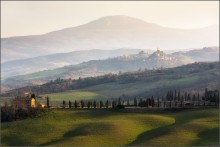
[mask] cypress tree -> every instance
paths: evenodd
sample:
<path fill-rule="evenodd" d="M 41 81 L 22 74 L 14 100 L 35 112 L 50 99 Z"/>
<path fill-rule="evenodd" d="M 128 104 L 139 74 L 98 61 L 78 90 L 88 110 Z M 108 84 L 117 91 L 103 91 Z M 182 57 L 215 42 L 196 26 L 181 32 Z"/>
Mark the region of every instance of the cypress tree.
<path fill-rule="evenodd" d="M 70 100 L 69 99 L 69 107 L 70 109 L 72 104 Z"/>
<path fill-rule="evenodd" d="M 181 107 L 183 107 L 183 103 L 184 97 L 182 95 L 181 102 Z"/>
<path fill-rule="evenodd" d="M 159 96 L 157 99 L 158 109 L 160 105 L 159 102 Z"/>
<path fill-rule="evenodd" d="M 130 106 L 129 99 L 127 99 L 127 106 Z"/>
<path fill-rule="evenodd" d="M 121 105 L 121 101 L 120 96 L 118 100 L 118 105 Z"/>
<path fill-rule="evenodd" d="M 152 95 L 151 101 L 152 105 L 151 103 L 152 107 L 154 107 L 154 97 Z"/>
<path fill-rule="evenodd" d="M 107 99 L 106 103 L 106 107 L 107 109 L 109 105 L 109 101 Z"/>
<path fill-rule="evenodd" d="M 96 108 L 96 101 L 94 101 L 93 104 L 93 108 Z"/>
<path fill-rule="evenodd" d="M 47 108 L 50 108 L 49 101 L 49 97 L 47 95 Z"/>
<path fill-rule="evenodd" d="M 134 106 L 137 107 L 137 100 L 135 96 L 134 101 Z"/>
<path fill-rule="evenodd" d="M 177 95 L 176 88 L 175 90 L 174 101 L 176 101 Z"/>
<path fill-rule="evenodd" d="M 63 108 L 67 107 L 66 106 L 66 103 L 63 99 Z"/>
<path fill-rule="evenodd" d="M 185 92 L 185 101 L 187 101 L 187 92 Z"/>
<path fill-rule="evenodd" d="M 76 109 L 78 107 L 78 103 L 75 99 L 74 106 Z"/>
<path fill-rule="evenodd" d="M 87 103 L 87 108 L 90 108 L 91 104 L 91 102 L 89 100 Z"/>
<path fill-rule="evenodd" d="M 100 108 L 104 107 L 103 106 L 103 103 L 101 99 L 100 104 Z"/>
<path fill-rule="evenodd" d="M 81 108 L 84 108 L 84 101 L 82 100 L 80 101 L 81 105 Z"/>
<path fill-rule="evenodd" d="M 194 93 L 193 96 L 193 107 L 195 105 L 196 97 Z"/>
<path fill-rule="evenodd" d="M 142 97 L 139 102 L 138 106 L 142 107 L 143 105 Z"/>
<path fill-rule="evenodd" d="M 180 89 L 178 92 L 178 101 L 180 101 Z"/>

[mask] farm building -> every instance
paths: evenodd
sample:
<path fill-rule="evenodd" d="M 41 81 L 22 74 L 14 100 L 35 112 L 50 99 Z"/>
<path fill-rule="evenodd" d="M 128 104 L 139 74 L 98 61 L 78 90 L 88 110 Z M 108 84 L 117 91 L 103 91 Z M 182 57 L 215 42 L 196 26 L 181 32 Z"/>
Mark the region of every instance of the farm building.
<path fill-rule="evenodd" d="M 23 108 L 24 109 L 36 108 L 37 107 L 35 94 L 29 94 L 25 96 L 16 96 L 14 100 L 13 98 L 12 105 L 15 109 Z"/>

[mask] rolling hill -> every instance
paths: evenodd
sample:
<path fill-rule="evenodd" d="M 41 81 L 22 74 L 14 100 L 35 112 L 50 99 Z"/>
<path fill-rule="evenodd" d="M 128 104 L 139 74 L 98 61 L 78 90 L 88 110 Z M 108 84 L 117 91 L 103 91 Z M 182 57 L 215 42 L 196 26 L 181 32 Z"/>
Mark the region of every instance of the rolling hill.
<path fill-rule="evenodd" d="M 173 68 L 152 70 L 138 71 L 130 73 L 130 72 L 119 74 L 110 74 L 102 76 L 91 78 L 80 79 L 76 80 L 66 79 L 67 80 L 58 79 L 54 81 L 49 82 L 40 86 L 30 86 L 10 91 L 11 94 L 18 92 L 27 91 L 32 90 L 30 91 L 35 92 L 41 94 L 49 95 L 53 101 L 53 95 L 57 93 L 60 100 L 66 99 L 70 96 L 73 101 L 74 97 L 74 90 L 77 90 L 79 94 L 79 92 L 89 92 L 98 96 L 97 98 L 101 96 L 103 98 L 118 97 L 124 94 L 128 97 L 139 96 L 161 96 L 165 96 L 166 92 L 171 89 L 181 89 L 181 92 L 185 91 L 189 91 L 193 93 L 193 91 L 203 93 L 205 88 L 212 89 L 218 89 L 218 82 L 217 80 L 219 76 L 219 62 L 214 62 L 210 63 L 195 63 Z M 88 98 L 85 95 L 84 99 Z"/>
<path fill-rule="evenodd" d="M 200 48 L 206 46 L 217 46 L 219 43 L 219 26 L 215 25 L 204 28 L 198 29 L 179 29 L 169 28 L 163 27 L 159 25 L 146 22 L 142 20 L 126 16 L 107 16 L 102 18 L 101 18 L 80 26 L 69 28 L 64 29 L 40 35 L 25 36 L 5 38 L 1 38 L 1 62 L 12 61 L 12 60 L 29 58 L 46 55 L 57 53 L 63 53 L 70 52 L 78 50 L 101 49 L 133 48 L 145 49 L 154 48 L 161 47 L 159 48 L 170 49 L 195 48 Z"/>
<path fill-rule="evenodd" d="M 1 79 L 4 79 L 9 77 L 28 74 L 42 71 L 46 70 L 50 70 L 65 66 L 80 64 L 80 63 L 85 62 L 92 60 L 102 60 L 119 56 L 123 56 L 123 55 L 127 56 L 132 54 L 136 54 L 141 51 L 143 50 L 140 49 L 128 49 L 106 50 L 101 50 L 95 49 L 97 50 L 89 50 L 77 51 L 66 53 L 60 53 L 43 56 L 25 59 L 16 60 L 2 63 L 1 66 Z M 163 50 L 164 53 L 173 55 L 180 60 L 181 60 L 181 63 L 186 63 L 210 61 L 218 61 L 219 59 L 219 47 L 205 47 L 201 49 L 197 49 L 186 51 L 181 51 L 177 52 L 168 50 Z M 153 53 L 154 51 L 149 49 L 148 50 L 144 50 L 143 51 L 148 53 L 149 54 Z M 142 58 L 141 55 L 140 58 Z"/>
<path fill-rule="evenodd" d="M 42 116 L 35 118 L 29 118 L 24 120 L 2 123 L 1 126 L 1 142 L 3 146 L 94 146 L 170 146 L 218 146 L 219 142 L 219 111 L 216 107 L 211 109 L 200 109 L 192 111 L 186 111 L 175 113 L 160 114 L 154 113 L 126 113 L 118 111 L 102 110 L 98 109 L 92 110 L 75 109 L 69 110 L 54 110 L 47 113 Z M 23 132 L 21 133 L 14 133 L 16 132 Z"/>
<path fill-rule="evenodd" d="M 76 61 L 75 59 L 79 59 L 79 61 L 87 60 L 93 58 L 103 58 L 114 55 L 127 53 L 127 55 L 120 56 L 106 59 L 102 60 L 92 60 L 75 65 L 66 66 L 58 68 L 51 70 L 46 70 L 39 72 L 17 76 L 10 77 L 6 78 L 2 78 L 2 90 L 12 89 L 22 87 L 28 85 L 38 85 L 60 77 L 61 78 L 70 78 L 75 79 L 89 77 L 93 77 L 111 73 L 126 72 L 130 72 L 135 71 L 141 69 L 166 68 L 179 66 L 200 61 L 200 60 L 208 62 L 213 61 L 218 61 L 218 57 L 219 51 L 217 47 L 207 47 L 202 49 L 192 50 L 185 52 L 176 52 L 171 54 L 167 54 L 162 51 L 158 50 L 152 53 L 152 51 L 147 52 L 145 51 L 141 51 L 137 54 L 128 54 L 138 50 L 122 50 L 104 51 L 100 50 L 81 52 L 75 52 L 68 54 L 53 56 L 49 58 L 40 57 L 34 59 L 39 59 L 39 61 L 32 60 L 32 59 L 28 60 L 18 61 L 17 64 L 13 62 L 10 64 L 4 64 L 2 68 L 9 72 L 2 71 L 3 76 L 6 72 L 9 76 L 12 71 L 22 72 L 24 73 L 30 69 L 33 71 L 40 66 L 44 67 L 50 64 L 64 61 L 68 62 L 72 62 Z M 106 55 L 102 57 L 98 56 L 106 53 L 112 53 L 112 55 Z M 72 55 L 76 55 L 74 59 L 72 59 Z M 26 62 L 21 66 L 22 61 Z M 85 56 L 84 53 L 89 53 Z M 88 57 L 87 59 L 84 57 Z M 31 61 L 35 61 L 34 63 Z M 79 58 L 82 57 L 82 59 Z"/>
<path fill-rule="evenodd" d="M 49 70 L 65 66 L 78 64 L 84 62 L 91 60 L 101 60 L 114 57 L 125 55 L 135 54 L 142 50 L 138 49 L 127 49 L 107 50 L 103 50 L 93 49 L 95 50 L 90 50 L 76 51 L 65 53 L 60 53 L 42 56 L 32 58 L 16 60 L 11 61 L 2 63 L 1 66 L 1 78 L 5 78 L 13 76 L 22 75 L 41 71 L 45 70 Z M 154 51 L 152 50 L 146 50 L 151 53 Z"/>
<path fill-rule="evenodd" d="M 137 54 L 125 55 L 107 59 L 103 60 L 93 60 L 75 65 L 66 66 L 61 68 L 57 68 L 52 70 L 47 70 L 30 74 L 18 76 L 11 77 L 3 79 L 2 84 L 3 86 L 12 87 L 16 88 L 24 86 L 28 84 L 32 85 L 33 84 L 42 84 L 48 81 L 53 80 L 59 77 L 62 78 L 69 78 L 76 79 L 80 77 L 82 78 L 87 77 L 92 77 L 102 75 L 109 73 L 113 73 L 124 72 L 134 71 L 147 68 L 147 69 L 160 68 L 174 67 L 194 62 L 194 61 L 187 57 L 188 56 L 180 57 L 176 58 L 175 56 L 166 54 L 158 49 L 157 51 L 151 54 L 147 53 L 148 52 L 141 51 Z M 22 70 L 32 69 L 31 67 L 35 68 L 34 64 L 30 67 L 23 68 L 18 63 L 18 67 Z M 45 65 L 40 61 L 39 61 L 42 66 Z M 9 68 L 4 66 L 3 68 Z M 62 60 L 57 60 L 60 61 Z"/>

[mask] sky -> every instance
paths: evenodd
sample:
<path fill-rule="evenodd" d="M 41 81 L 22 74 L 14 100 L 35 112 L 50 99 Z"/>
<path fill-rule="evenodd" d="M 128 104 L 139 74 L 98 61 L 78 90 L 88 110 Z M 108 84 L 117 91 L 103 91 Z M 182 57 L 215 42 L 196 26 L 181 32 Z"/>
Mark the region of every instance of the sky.
<path fill-rule="evenodd" d="M 219 25 L 219 1 L 153 1 L 86 1 L 18 1 L 1 1 L 1 38 L 15 36 L 35 35 L 42 34 L 52 31 L 59 30 L 65 28 L 72 27 L 84 24 L 104 16 L 119 15 L 124 15 L 138 18 L 143 20 L 147 22 L 159 24 L 159 25 L 172 28 L 183 28 L 185 29 L 206 27 L 212 25 L 217 24 Z"/>

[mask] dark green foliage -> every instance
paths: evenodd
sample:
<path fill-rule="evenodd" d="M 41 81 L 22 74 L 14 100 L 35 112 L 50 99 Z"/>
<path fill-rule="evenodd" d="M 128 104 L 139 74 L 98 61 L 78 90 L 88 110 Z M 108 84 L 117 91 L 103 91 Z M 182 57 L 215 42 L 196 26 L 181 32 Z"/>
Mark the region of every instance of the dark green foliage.
<path fill-rule="evenodd" d="M 106 106 L 107 109 L 109 105 L 109 103 L 108 99 L 105 104 Z"/>
<path fill-rule="evenodd" d="M 31 93 L 31 98 L 35 98 L 36 100 L 36 97 L 34 93 L 32 95 Z"/>
<path fill-rule="evenodd" d="M 78 107 L 78 103 L 75 99 L 74 106 L 76 109 Z"/>
<path fill-rule="evenodd" d="M 159 108 L 160 107 L 159 96 L 157 99 L 157 107 Z"/>
<path fill-rule="evenodd" d="M 180 90 L 178 90 L 178 95 L 177 98 L 178 96 L 177 100 L 180 101 Z"/>
<path fill-rule="evenodd" d="M 143 104 L 142 97 L 139 101 L 138 105 L 139 107 L 143 107 Z"/>
<path fill-rule="evenodd" d="M 115 108 L 117 104 L 116 101 L 112 101 L 112 108 Z"/>
<path fill-rule="evenodd" d="M 49 101 L 49 97 L 47 95 L 47 108 L 50 108 Z"/>
<path fill-rule="evenodd" d="M 69 99 L 69 108 L 73 107 L 72 106 L 72 103 Z"/>
<path fill-rule="evenodd" d="M 11 107 L 6 106 L 8 107 L 4 106 L 6 107 L 1 107 L 1 122 L 10 121 L 11 121 L 15 119 L 16 119 L 16 113 L 14 109 L 11 109 Z"/>
<path fill-rule="evenodd" d="M 118 105 L 119 105 L 123 104 L 121 102 L 121 98 L 119 96 L 118 101 Z"/>
<path fill-rule="evenodd" d="M 87 108 L 90 108 L 92 104 L 91 103 L 89 100 L 87 103 Z"/>
<path fill-rule="evenodd" d="M 1 122 L 11 121 L 23 119 L 30 117 L 37 117 L 45 113 L 46 112 L 48 112 L 44 109 L 37 109 L 29 108 L 31 109 L 26 109 L 18 108 L 20 109 L 15 109 L 12 107 L 5 106 L 1 108 Z"/>
<path fill-rule="evenodd" d="M 151 102 L 151 106 L 154 107 L 154 99 L 152 95 Z"/>
<path fill-rule="evenodd" d="M 137 107 L 137 98 L 135 96 L 134 101 L 134 106 Z"/>
<path fill-rule="evenodd" d="M 175 89 L 174 101 L 176 101 L 177 97 L 177 91 Z"/>
<path fill-rule="evenodd" d="M 123 105 L 117 105 L 116 108 L 119 109 L 124 109 L 126 107 Z"/>
<path fill-rule="evenodd" d="M 130 106 L 130 103 L 128 98 L 127 101 L 127 106 Z"/>
<path fill-rule="evenodd" d="M 101 100 L 100 102 L 100 108 L 104 107 L 103 106 L 103 102 Z"/>
<path fill-rule="evenodd" d="M 189 101 L 191 101 L 191 97 L 189 92 L 188 94 L 187 99 Z"/>
<path fill-rule="evenodd" d="M 196 98 L 195 94 L 193 94 L 193 106 L 195 104 Z"/>
<path fill-rule="evenodd" d="M 66 103 L 64 99 L 63 102 L 63 108 L 66 108 Z"/>
<path fill-rule="evenodd" d="M 184 101 L 188 100 L 187 99 L 187 92 L 185 92 L 185 97 L 184 98 L 185 100 Z"/>
<path fill-rule="evenodd" d="M 81 108 L 84 108 L 85 105 L 83 100 L 80 101 L 81 105 Z"/>
<path fill-rule="evenodd" d="M 93 101 L 93 108 L 97 108 L 95 107 L 97 106 L 96 101 Z"/>

